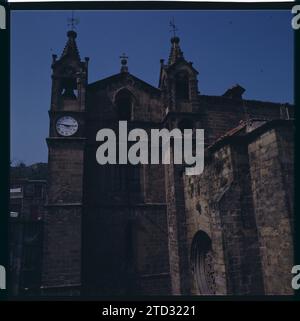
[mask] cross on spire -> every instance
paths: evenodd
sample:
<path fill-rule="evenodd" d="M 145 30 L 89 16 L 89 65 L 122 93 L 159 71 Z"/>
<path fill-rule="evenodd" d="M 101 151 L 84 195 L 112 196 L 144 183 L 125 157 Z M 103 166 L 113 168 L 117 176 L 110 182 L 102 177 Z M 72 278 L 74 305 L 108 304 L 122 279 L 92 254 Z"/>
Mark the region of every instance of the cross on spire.
<path fill-rule="evenodd" d="M 74 30 L 79 23 L 79 18 L 75 18 L 74 15 L 74 10 L 72 10 L 71 18 L 68 18 L 68 25 L 71 29 L 73 32 Z"/>
<path fill-rule="evenodd" d="M 125 55 L 127 54 L 123 53 L 119 58 L 123 60 L 127 60 L 129 57 Z"/>
<path fill-rule="evenodd" d="M 128 58 L 124 52 L 119 58 L 121 59 L 121 72 L 128 72 L 127 60 Z"/>
<path fill-rule="evenodd" d="M 70 28 L 70 29 L 67 33 L 68 40 L 63 51 L 62 56 L 62 57 L 67 56 L 77 57 L 75 58 L 79 60 L 80 60 L 80 58 L 76 42 L 76 40 L 77 34 L 75 30 L 74 32 L 75 26 L 79 23 L 79 19 L 74 17 L 74 11 L 72 11 L 72 13 L 71 18 L 68 18 L 68 25 Z"/>
<path fill-rule="evenodd" d="M 174 17 L 173 17 L 169 24 L 169 25 L 171 28 L 170 32 L 173 32 L 173 37 L 176 37 L 176 31 L 178 31 L 178 29 L 175 24 L 175 20 Z"/>

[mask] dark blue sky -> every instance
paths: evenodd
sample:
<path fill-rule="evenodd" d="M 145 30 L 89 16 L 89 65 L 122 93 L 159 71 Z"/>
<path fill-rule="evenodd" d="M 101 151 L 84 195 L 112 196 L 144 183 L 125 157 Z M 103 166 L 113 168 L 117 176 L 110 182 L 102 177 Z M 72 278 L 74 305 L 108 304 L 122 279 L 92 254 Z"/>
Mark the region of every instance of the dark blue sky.
<path fill-rule="evenodd" d="M 244 98 L 280 102 L 293 102 L 293 32 L 290 24 L 291 18 L 291 11 L 114 11 L 78 11 L 74 13 L 80 20 L 77 42 L 82 58 L 86 56 L 90 57 L 89 72 L 89 82 L 118 73 L 120 68 L 119 55 L 124 52 L 129 56 L 129 72 L 157 87 L 159 72 L 159 60 L 168 58 L 170 47 L 169 19 L 174 16 L 181 40 L 181 47 L 187 60 L 192 61 L 199 72 L 199 89 L 202 94 L 213 95 L 220 95 L 237 82 L 246 89 Z M 51 53 L 61 54 L 66 41 L 67 19 L 70 15 L 70 11 L 17 11 L 12 13 L 11 24 L 11 158 L 13 162 L 23 161 L 27 164 L 47 160 L 47 148 L 45 140 L 48 134 L 51 80 Z"/>

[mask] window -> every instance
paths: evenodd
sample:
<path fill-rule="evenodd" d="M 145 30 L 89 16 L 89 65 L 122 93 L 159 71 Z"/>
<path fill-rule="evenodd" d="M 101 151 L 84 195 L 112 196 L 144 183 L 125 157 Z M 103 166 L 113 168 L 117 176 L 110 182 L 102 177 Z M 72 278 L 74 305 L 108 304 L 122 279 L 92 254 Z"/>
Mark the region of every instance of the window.
<path fill-rule="evenodd" d="M 189 100 L 189 81 L 188 74 L 184 72 L 181 72 L 176 75 L 175 90 L 177 99 L 188 100 Z"/>
<path fill-rule="evenodd" d="M 192 268 L 197 284 L 200 294 L 208 295 L 211 294 L 215 294 L 216 290 L 216 286 L 214 273 L 213 262 L 213 257 L 211 247 L 211 240 L 207 234 L 203 231 L 198 231 L 193 239 L 191 250 L 191 260 Z"/>
<path fill-rule="evenodd" d="M 68 99 L 75 100 L 77 99 L 77 95 L 78 95 L 77 91 L 77 87 L 76 80 L 73 78 L 65 78 L 62 83 L 62 89 L 61 96 Z"/>
<path fill-rule="evenodd" d="M 129 90 L 125 89 L 119 91 L 117 95 L 116 94 L 115 103 L 117 108 L 118 118 L 120 120 L 125 120 L 130 121 L 131 119 L 132 110 L 133 102 L 133 96 Z"/>

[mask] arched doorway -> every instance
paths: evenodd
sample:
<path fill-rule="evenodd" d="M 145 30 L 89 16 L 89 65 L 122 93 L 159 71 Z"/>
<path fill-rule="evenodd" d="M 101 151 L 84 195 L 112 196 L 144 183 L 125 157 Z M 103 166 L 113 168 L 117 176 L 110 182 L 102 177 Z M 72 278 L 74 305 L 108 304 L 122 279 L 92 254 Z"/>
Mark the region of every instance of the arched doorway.
<path fill-rule="evenodd" d="M 195 278 L 199 292 L 203 295 L 212 295 L 216 293 L 216 286 L 214 273 L 213 260 L 211 245 L 211 240 L 209 236 L 203 231 L 198 231 L 194 237 L 192 242 L 191 251 L 191 260 L 192 268 Z"/>

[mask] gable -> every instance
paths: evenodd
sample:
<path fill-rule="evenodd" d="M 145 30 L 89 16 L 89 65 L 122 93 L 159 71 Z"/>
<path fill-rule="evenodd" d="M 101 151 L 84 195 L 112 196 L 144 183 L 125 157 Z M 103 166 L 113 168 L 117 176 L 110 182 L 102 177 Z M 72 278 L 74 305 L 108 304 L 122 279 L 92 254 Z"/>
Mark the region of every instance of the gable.
<path fill-rule="evenodd" d="M 147 92 L 155 95 L 160 96 L 161 92 L 160 89 L 157 88 L 153 86 L 133 75 L 129 73 L 119 73 L 114 75 L 92 83 L 87 86 L 88 91 L 95 91 L 107 88 L 108 87 L 114 86 L 119 87 L 120 83 L 125 87 L 127 86 L 132 87 L 136 87 L 145 92 Z"/>
<path fill-rule="evenodd" d="M 94 118 L 98 117 L 101 119 L 112 120 L 116 120 L 120 118 L 120 108 L 119 104 L 120 100 L 120 94 L 125 93 L 129 93 L 131 104 L 124 103 L 123 108 L 128 109 L 127 111 L 130 119 L 135 121 L 154 122 L 159 122 L 162 117 L 161 98 L 161 91 L 136 77 L 126 72 L 123 72 L 104 79 L 100 80 L 88 85 L 87 92 L 87 99 L 88 111 Z"/>

